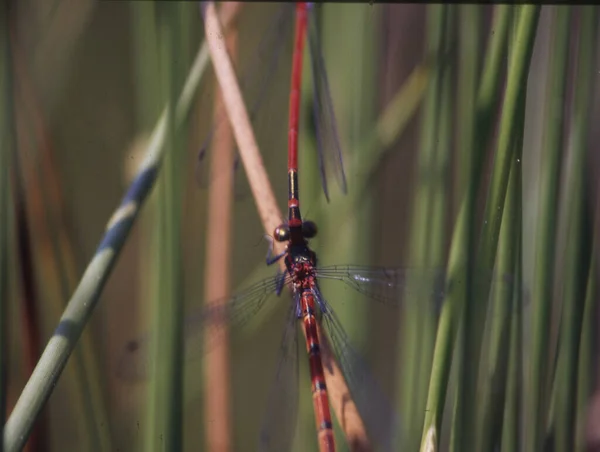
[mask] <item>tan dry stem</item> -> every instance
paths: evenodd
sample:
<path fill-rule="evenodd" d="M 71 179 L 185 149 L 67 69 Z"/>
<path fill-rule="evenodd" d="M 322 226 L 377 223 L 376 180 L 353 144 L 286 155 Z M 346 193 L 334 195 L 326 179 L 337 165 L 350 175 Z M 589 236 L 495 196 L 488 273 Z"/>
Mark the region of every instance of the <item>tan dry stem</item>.
<path fill-rule="evenodd" d="M 230 263 L 231 223 L 233 196 L 233 176 L 230 170 L 233 164 L 233 148 L 234 144 L 229 122 L 223 122 L 216 130 L 210 170 L 211 179 L 208 204 L 207 250 L 206 261 L 211 263 L 206 269 L 205 277 L 206 285 L 205 301 L 209 303 L 214 300 L 222 300 L 223 304 L 230 293 Z M 230 379 L 229 354 L 229 334 L 225 330 L 222 341 L 206 356 L 205 365 L 206 370 L 205 390 L 206 445 L 209 451 L 217 451 L 227 452 L 231 450 L 232 427 L 231 422 L 229 385 Z M 227 37 L 227 46 L 234 59 L 237 52 L 237 30 L 232 26 Z M 230 15 L 229 10 L 239 10 L 240 3 L 224 3 L 220 10 L 221 17 Z M 224 108 L 222 97 L 219 90 L 215 104 L 215 117 L 220 117 Z M 205 341 L 209 341 L 211 332 L 209 329 Z M 227 328 L 226 322 L 222 328 Z"/>
<path fill-rule="evenodd" d="M 223 41 L 223 32 L 216 14 L 216 10 L 213 2 L 207 2 L 205 24 L 206 36 L 217 79 L 221 88 L 226 109 L 233 131 L 247 176 L 265 231 L 270 235 L 282 217 L 278 207 L 266 173 L 237 81 L 232 64 Z M 368 444 L 366 431 L 342 374 L 327 344 L 323 349 L 323 359 L 328 369 L 325 374 L 331 405 L 345 434 L 348 444 Z M 275 242 L 275 253 L 283 251 L 284 244 Z M 284 263 L 279 262 L 283 269 Z"/>

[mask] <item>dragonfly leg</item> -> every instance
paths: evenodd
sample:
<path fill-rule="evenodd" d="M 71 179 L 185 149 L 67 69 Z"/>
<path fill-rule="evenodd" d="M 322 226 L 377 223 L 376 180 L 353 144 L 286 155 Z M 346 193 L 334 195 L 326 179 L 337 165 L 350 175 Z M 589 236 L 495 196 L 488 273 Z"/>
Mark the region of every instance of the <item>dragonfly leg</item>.
<path fill-rule="evenodd" d="M 266 263 L 268 266 L 273 264 L 283 257 L 286 253 L 286 251 L 274 256 L 273 254 L 273 250 L 274 242 L 272 237 L 268 235 L 264 235 L 265 239 L 269 241 L 269 246 L 266 258 Z"/>
<path fill-rule="evenodd" d="M 277 276 L 276 293 L 278 297 L 281 293 L 283 289 L 285 282 L 285 280 L 286 272 L 277 271 Z"/>

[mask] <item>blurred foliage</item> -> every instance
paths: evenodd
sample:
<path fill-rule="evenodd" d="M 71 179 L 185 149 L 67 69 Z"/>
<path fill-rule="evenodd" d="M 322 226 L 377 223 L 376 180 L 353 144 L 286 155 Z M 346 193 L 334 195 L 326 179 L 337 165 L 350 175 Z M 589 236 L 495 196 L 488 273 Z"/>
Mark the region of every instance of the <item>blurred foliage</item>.
<path fill-rule="evenodd" d="M 300 139 L 300 193 L 304 216 L 318 222 L 319 234 L 311 243 L 321 263 L 398 266 L 420 271 L 445 269 L 445 291 L 431 300 L 423 288 L 406 285 L 400 309 L 372 302 L 338 283 L 322 282 L 320 287 L 398 414 L 402 450 L 527 450 L 592 450 L 600 444 L 600 399 L 597 395 L 597 249 L 599 224 L 596 178 L 598 163 L 597 53 L 598 9 L 592 6 L 426 5 L 327 5 L 316 11 L 344 155 L 348 196 L 330 180 L 331 203 L 325 202 L 317 168 L 315 131 L 311 125 L 312 84 L 306 49 Z M 165 156 L 157 184 L 125 244 L 81 340 L 33 432 L 45 439 L 28 445 L 33 450 L 203 450 L 210 415 L 203 410 L 202 336 L 197 329 L 205 291 L 207 200 L 205 159 L 199 157 L 213 124 L 216 84 L 212 70 L 203 74 L 190 113 L 176 103 L 204 32 L 197 5 L 138 2 L 46 2 L 27 0 L 10 9 L 2 41 L 4 103 L 0 157 L 0 351 L 7 382 L 2 394 L 8 417 L 31 372 L 36 356 L 53 334 L 65 304 L 94 254 L 106 223 L 143 162 L 162 110 L 167 108 Z M 270 181 L 281 207 L 287 199 L 287 122 L 293 21 L 279 22 L 279 4 L 245 4 L 232 23 L 239 36 L 236 65 Z M 251 318 L 243 331 L 232 331 L 230 380 L 233 450 L 254 451 L 277 361 L 285 299 L 272 297 L 261 315 Z M 262 227 L 240 166 L 235 176 L 230 275 L 234 292 L 273 273 L 265 266 Z M 306 359 L 300 352 L 300 411 L 294 451 L 317 450 Z M 161 331 L 155 354 L 128 361 L 132 338 L 148 352 L 146 331 Z M 279 52 L 261 43 L 262 36 L 281 31 Z M 349 450 L 336 423 L 338 450 Z M 145 378 L 125 378 L 122 365 Z M 17 239 L 29 241 L 29 248 L 16 245 Z"/>

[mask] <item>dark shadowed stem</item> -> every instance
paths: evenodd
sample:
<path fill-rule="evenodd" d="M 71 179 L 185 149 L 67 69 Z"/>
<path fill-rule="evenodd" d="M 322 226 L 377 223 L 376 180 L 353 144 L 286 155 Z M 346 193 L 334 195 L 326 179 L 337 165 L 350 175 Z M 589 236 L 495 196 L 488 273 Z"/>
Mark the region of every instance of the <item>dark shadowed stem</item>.
<path fill-rule="evenodd" d="M 512 452 L 520 449 L 522 435 L 522 395 L 523 367 L 522 363 L 523 337 L 522 331 L 523 327 L 522 315 L 523 311 L 522 294 L 522 222 L 519 228 L 515 267 L 515 283 L 513 290 L 511 309 L 509 353 L 506 385 L 504 410 L 501 435 L 501 452 Z M 518 192 L 521 193 L 521 183 L 519 182 Z M 518 210 L 522 212 L 520 204 Z"/>
<path fill-rule="evenodd" d="M 0 7 L 0 63 L 2 67 L 0 74 L 0 90 L 2 102 L 2 108 L 0 114 L 0 142 L 2 146 L 0 150 L 0 420 L 3 424 L 6 411 L 7 389 L 7 355 L 8 351 L 7 342 L 8 337 L 7 330 L 8 325 L 7 316 L 7 310 L 10 291 L 9 284 L 12 276 L 9 270 L 11 265 L 10 238 L 12 233 L 14 217 L 10 200 L 10 171 L 12 158 L 15 154 L 14 150 L 15 142 L 13 96 L 12 76 L 11 71 L 12 66 L 9 42 L 9 1 L 4 1 Z"/>
<path fill-rule="evenodd" d="M 582 7 L 577 56 L 577 75 L 570 131 L 571 155 L 571 164 L 567 174 L 566 184 L 565 209 L 568 219 L 564 271 L 565 279 L 556 377 L 557 381 L 555 407 L 555 450 L 560 451 L 574 450 L 575 412 L 577 394 L 577 365 L 587 277 L 588 273 L 591 245 L 590 234 L 591 228 L 589 210 L 589 171 L 587 160 L 589 147 L 590 115 L 593 97 L 593 81 L 597 76 L 597 70 L 595 65 L 597 20 L 596 7 Z"/>
<path fill-rule="evenodd" d="M 479 75 L 480 7 L 476 5 L 464 5 L 460 7 L 459 34 L 459 102 L 460 128 L 458 137 L 461 172 L 460 170 L 465 213 L 465 219 L 462 225 L 462 253 L 464 257 L 463 277 L 464 281 L 464 306 L 461 311 L 457 342 L 458 375 L 450 450 L 455 452 L 471 450 L 475 438 L 473 432 L 475 426 L 474 401 L 470 392 L 473 379 L 469 380 L 469 368 L 473 355 L 473 345 L 469 337 L 474 322 L 473 309 L 474 299 L 473 284 L 474 236 L 475 204 L 477 191 L 475 130 L 476 126 L 476 91 Z"/>
<path fill-rule="evenodd" d="M 584 310 L 580 338 L 580 344 L 578 360 L 577 400 L 575 426 L 575 451 L 583 452 L 592 446 L 587 444 L 589 431 L 587 425 L 591 424 L 588 419 L 593 402 L 590 401 L 592 394 L 594 369 L 594 335 L 596 328 L 596 314 L 598 289 L 597 272 L 597 235 L 594 235 L 594 243 L 591 250 L 591 260 L 588 275 Z M 597 203 L 595 215 L 595 230 L 597 231 L 599 216 Z"/>
<path fill-rule="evenodd" d="M 548 71 L 549 77 L 545 105 L 545 119 L 543 143 L 540 162 L 540 198 L 538 211 L 535 274 L 532 298 L 533 310 L 533 340 L 531 370 L 531 382 L 528 405 L 531 411 L 528 417 L 532 429 L 529 446 L 534 450 L 538 450 L 549 404 L 547 391 L 549 381 L 548 376 L 552 374 L 547 362 L 550 338 L 549 332 L 553 290 L 555 245 L 557 225 L 558 188 L 563 144 L 564 100 L 567 78 L 569 37 L 570 7 L 554 6 L 551 52 Z"/>

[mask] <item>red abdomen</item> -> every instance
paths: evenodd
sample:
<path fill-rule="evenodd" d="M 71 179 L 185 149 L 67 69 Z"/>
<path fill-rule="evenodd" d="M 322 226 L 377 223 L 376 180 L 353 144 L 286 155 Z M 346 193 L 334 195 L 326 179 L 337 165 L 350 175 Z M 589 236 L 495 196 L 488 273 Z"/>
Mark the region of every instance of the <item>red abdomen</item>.
<path fill-rule="evenodd" d="M 327 390 L 321 358 L 320 345 L 316 324 L 314 295 L 310 289 L 305 289 L 301 297 L 302 319 L 305 332 L 311 379 L 312 396 L 316 422 L 318 443 L 320 452 L 335 452 L 335 445 Z"/>

